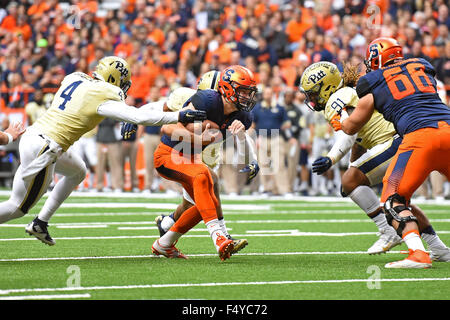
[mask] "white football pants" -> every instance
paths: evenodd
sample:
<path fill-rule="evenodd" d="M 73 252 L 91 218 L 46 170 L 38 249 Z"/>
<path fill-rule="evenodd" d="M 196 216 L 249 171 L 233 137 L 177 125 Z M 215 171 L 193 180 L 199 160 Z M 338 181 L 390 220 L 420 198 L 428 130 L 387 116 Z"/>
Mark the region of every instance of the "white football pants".
<path fill-rule="evenodd" d="M 19 146 L 20 159 L 21 163 L 16 172 L 13 182 L 12 192 L 9 200 L 0 203 L 0 224 L 13 219 L 18 218 L 28 213 L 31 208 L 35 205 L 46 192 L 55 172 L 65 176 L 57 182 L 44 205 L 39 214 L 39 219 L 47 222 L 62 203 L 70 194 L 78 184 L 82 182 L 86 175 L 86 167 L 82 159 L 77 155 L 69 150 L 65 152 L 51 139 L 42 134 L 30 126 L 21 138 Z M 38 173 L 31 178 L 24 180 L 23 175 L 24 171 L 29 171 L 30 165 L 36 159 L 50 150 L 55 151 L 51 155 L 56 154 L 50 163 L 41 162 L 42 168 L 34 168 Z"/>

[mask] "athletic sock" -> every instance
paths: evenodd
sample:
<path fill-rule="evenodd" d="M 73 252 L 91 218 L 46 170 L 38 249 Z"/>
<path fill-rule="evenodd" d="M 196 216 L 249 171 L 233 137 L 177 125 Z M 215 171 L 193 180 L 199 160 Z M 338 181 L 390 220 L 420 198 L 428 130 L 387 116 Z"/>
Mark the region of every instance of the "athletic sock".
<path fill-rule="evenodd" d="M 439 237 L 435 232 L 432 226 L 430 225 L 422 231 L 421 235 L 423 240 L 427 243 L 428 247 L 430 250 L 435 249 L 440 249 L 447 248 L 447 246 L 443 243 Z"/>
<path fill-rule="evenodd" d="M 218 250 L 218 247 L 216 243 L 218 237 L 222 236 L 224 237 L 225 236 L 221 229 L 220 223 L 219 223 L 218 219 L 213 219 L 206 223 L 206 226 L 210 234 L 214 244 L 217 250 Z"/>
<path fill-rule="evenodd" d="M 181 233 L 176 232 L 169 230 L 159 239 L 159 243 L 161 246 L 168 247 L 174 244 L 182 235 Z"/>
<path fill-rule="evenodd" d="M 175 220 L 173 218 L 173 214 L 172 214 L 168 216 L 164 216 L 163 220 L 161 222 L 161 227 L 164 231 L 168 231 L 175 223 Z"/>
<path fill-rule="evenodd" d="M 383 230 L 391 228 L 395 231 L 388 223 L 386 219 L 386 217 L 382 210 L 375 216 L 370 218 L 374 221 L 374 222 L 380 231 Z"/>
<path fill-rule="evenodd" d="M 418 230 L 412 230 L 403 235 L 403 239 L 408 248 L 412 250 L 420 250 L 425 251 L 425 249 L 421 240 Z"/>
<path fill-rule="evenodd" d="M 223 218 L 219 218 L 218 221 L 222 231 L 225 235 L 225 236 L 229 237 L 229 233 L 228 233 L 224 218 L 222 217 Z"/>

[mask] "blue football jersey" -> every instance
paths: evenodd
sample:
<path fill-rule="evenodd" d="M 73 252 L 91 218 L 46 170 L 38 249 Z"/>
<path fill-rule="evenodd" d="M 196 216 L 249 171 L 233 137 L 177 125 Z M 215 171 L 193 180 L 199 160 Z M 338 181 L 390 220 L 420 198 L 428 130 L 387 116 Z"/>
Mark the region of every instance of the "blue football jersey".
<path fill-rule="evenodd" d="M 247 131 L 252 123 L 252 118 L 251 113 L 239 110 L 235 111 L 228 115 L 224 115 L 224 105 L 220 93 L 214 90 L 207 89 L 197 91 L 193 96 L 188 99 L 184 105 L 185 106 L 192 104 L 196 110 L 201 110 L 205 111 L 207 115 L 207 119 L 217 124 L 219 127 L 223 137 L 225 138 L 227 130 L 234 120 L 240 120 Z M 168 146 L 173 147 L 179 143 L 178 141 L 172 141 L 170 137 L 166 135 L 162 135 L 161 141 Z M 204 149 L 207 146 L 203 146 Z"/>
<path fill-rule="evenodd" d="M 371 72 L 360 78 L 356 87 L 357 93 L 360 98 L 369 93 L 373 93 L 375 109 L 382 113 L 385 119 L 393 123 L 398 133 L 402 136 L 406 134 L 422 128 L 431 127 L 438 128 L 438 121 L 445 121 L 450 124 L 450 110 L 442 101 L 437 93 L 434 67 L 427 61 L 420 58 L 411 58 L 379 69 Z"/>

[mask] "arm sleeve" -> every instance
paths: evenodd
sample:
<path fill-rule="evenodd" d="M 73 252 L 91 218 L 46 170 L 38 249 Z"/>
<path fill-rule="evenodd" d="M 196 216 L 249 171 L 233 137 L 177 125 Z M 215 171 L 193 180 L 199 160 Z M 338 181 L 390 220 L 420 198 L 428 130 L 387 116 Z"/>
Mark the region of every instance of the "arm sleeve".
<path fill-rule="evenodd" d="M 121 121 L 148 126 L 160 126 L 166 124 L 178 123 L 178 112 L 164 112 L 152 109 L 153 105 L 150 103 L 145 105 L 140 108 L 136 108 L 128 105 L 123 102 L 109 100 L 99 105 L 97 112 L 99 115 Z"/>
<path fill-rule="evenodd" d="M 357 134 L 353 135 L 348 135 L 342 130 L 338 130 L 335 134 L 336 141 L 333 146 L 332 149 L 328 152 L 327 156 L 332 160 L 333 165 L 340 161 L 345 155 L 349 152 L 356 140 Z M 343 109 L 341 117 L 341 122 L 347 118 L 348 118 L 348 113 Z"/>
<path fill-rule="evenodd" d="M 246 152 L 248 149 L 248 163 L 250 163 L 253 161 L 257 161 L 257 158 L 255 144 L 253 140 L 248 133 L 245 133 L 245 135 L 243 139 L 239 138 L 239 136 L 236 136 L 236 141 L 238 157 L 239 162 L 237 163 L 245 163 L 245 160 Z"/>

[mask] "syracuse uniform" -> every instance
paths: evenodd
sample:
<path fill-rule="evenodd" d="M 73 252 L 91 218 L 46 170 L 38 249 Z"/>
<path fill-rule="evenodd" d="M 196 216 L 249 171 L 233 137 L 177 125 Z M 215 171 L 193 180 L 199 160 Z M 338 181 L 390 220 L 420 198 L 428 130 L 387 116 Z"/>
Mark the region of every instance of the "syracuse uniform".
<path fill-rule="evenodd" d="M 383 182 L 383 189 L 381 200 L 384 204 L 384 210 L 389 223 L 395 228 L 398 235 L 402 237 L 409 250 L 407 259 L 386 264 L 385 268 L 429 268 L 432 264 L 430 258 L 440 261 L 450 261 L 450 250 L 438 238 L 432 227 L 428 226 L 422 233 L 431 249 L 432 257 L 425 250 L 420 236 L 419 227 L 421 223 L 409 207 L 411 196 L 432 171 L 439 171 L 450 180 L 450 110 L 441 100 L 436 89 L 435 70 L 426 60 L 418 58 L 408 59 L 403 58 L 402 48 L 395 39 L 381 37 L 371 42 L 367 49 L 365 62 L 368 73 L 359 80 L 356 89 L 360 98 L 358 106 L 352 114 L 340 124 L 336 123 L 347 134 L 358 132 L 375 110 L 383 114 L 384 118 L 393 123 L 398 133 L 403 139 L 386 172 Z"/>
<path fill-rule="evenodd" d="M 217 213 L 220 204 L 214 193 L 212 177 L 207 165 L 201 159 L 202 151 L 206 148 L 202 144 L 189 141 L 181 141 L 174 130 L 171 136 L 165 134 L 161 137 L 161 142 L 154 155 L 154 165 L 159 174 L 164 178 L 175 181 L 181 184 L 185 190 L 194 201 L 195 205 L 183 213 L 172 228 L 153 244 L 152 251 L 157 255 L 161 254 L 169 258 L 187 258 L 173 246 L 181 235 L 185 233 L 202 219 L 211 235 L 219 255 L 222 260 L 228 259 L 234 248 L 233 241 L 227 238 L 219 225 Z M 197 110 L 202 110 L 206 112 L 206 118 L 217 125 L 222 137 L 226 137 L 227 130 L 237 119 L 246 130 L 251 126 L 252 120 L 249 112 L 253 107 L 255 103 L 256 86 L 251 71 L 241 66 L 231 66 L 221 73 L 219 83 L 219 92 L 209 89 L 198 91 L 185 102 L 183 106 L 191 106 Z M 255 176 L 257 164 L 252 166 L 251 170 Z"/>
<path fill-rule="evenodd" d="M 374 99 L 374 106 L 386 119 L 394 124 L 397 132 L 402 136 L 403 140 L 384 178 L 384 187 L 381 201 L 385 202 L 388 197 L 397 193 L 409 200 L 414 192 L 432 171 L 437 170 L 450 179 L 450 109 L 441 100 L 436 91 L 435 71 L 429 62 L 421 58 L 405 60 L 369 73 L 358 81 L 357 92 L 360 97 L 372 92 Z"/>

